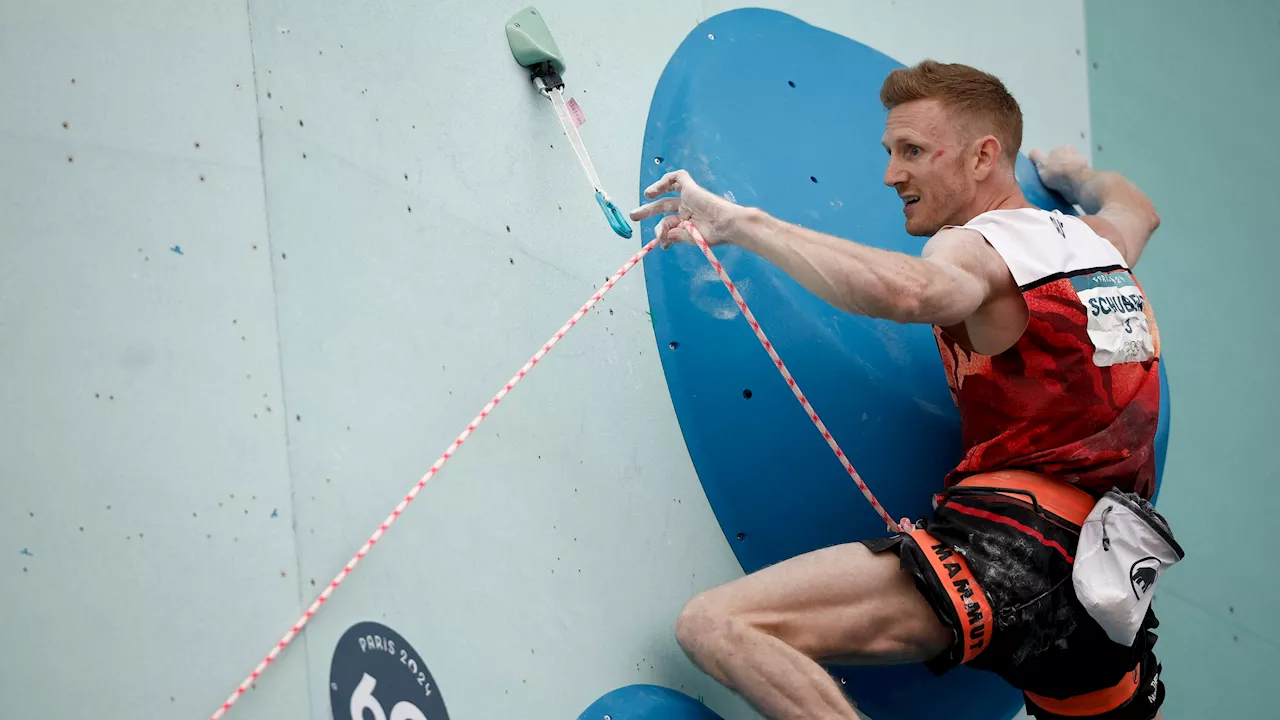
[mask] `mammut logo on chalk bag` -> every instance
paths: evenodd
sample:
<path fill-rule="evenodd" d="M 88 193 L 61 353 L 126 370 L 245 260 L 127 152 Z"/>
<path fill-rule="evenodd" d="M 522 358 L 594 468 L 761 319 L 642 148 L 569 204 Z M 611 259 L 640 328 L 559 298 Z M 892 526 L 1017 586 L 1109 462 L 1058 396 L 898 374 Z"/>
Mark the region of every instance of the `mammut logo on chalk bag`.
<path fill-rule="evenodd" d="M 944 545 L 936 544 L 931 548 L 947 573 L 952 585 L 952 592 L 959 597 L 966 613 L 966 617 L 960 619 L 969 625 L 970 650 L 980 650 L 984 644 L 985 620 L 981 607 L 974 599 L 974 590 L 968 577 L 955 578 L 963 569 L 959 563 L 952 561 L 955 552 Z"/>
<path fill-rule="evenodd" d="M 1160 564 L 1159 559 L 1152 556 L 1148 556 L 1135 562 L 1131 568 L 1130 575 L 1131 584 L 1136 598 L 1149 591 L 1156 581 L 1157 577 L 1157 570 Z"/>

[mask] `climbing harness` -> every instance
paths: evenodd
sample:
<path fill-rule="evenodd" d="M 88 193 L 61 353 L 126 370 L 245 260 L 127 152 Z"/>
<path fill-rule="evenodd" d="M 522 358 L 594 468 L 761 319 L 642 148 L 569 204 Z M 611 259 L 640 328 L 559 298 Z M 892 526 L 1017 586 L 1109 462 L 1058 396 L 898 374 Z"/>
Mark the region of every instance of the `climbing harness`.
<path fill-rule="evenodd" d="M 531 79 L 537 89 L 549 100 L 566 135 L 593 189 L 597 202 L 614 232 L 624 238 L 632 238 L 632 229 L 626 218 L 608 196 L 593 165 L 577 128 L 581 121 L 575 119 L 569 104 L 564 97 L 564 82 L 561 75 L 565 70 L 564 60 L 540 13 L 534 7 L 528 7 L 511 17 L 506 26 L 506 32 L 513 56 L 520 65 L 531 69 Z"/>

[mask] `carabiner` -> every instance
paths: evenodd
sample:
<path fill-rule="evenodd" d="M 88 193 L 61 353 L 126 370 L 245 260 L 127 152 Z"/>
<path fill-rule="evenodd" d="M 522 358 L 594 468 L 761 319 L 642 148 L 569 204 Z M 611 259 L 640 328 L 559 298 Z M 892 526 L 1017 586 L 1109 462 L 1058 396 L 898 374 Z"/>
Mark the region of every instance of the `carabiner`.
<path fill-rule="evenodd" d="M 603 191 L 596 191 L 595 196 L 597 201 L 605 215 L 612 229 L 620 236 L 628 239 L 632 237 L 632 229 L 626 218 L 611 200 L 607 200 L 604 195 Z"/>

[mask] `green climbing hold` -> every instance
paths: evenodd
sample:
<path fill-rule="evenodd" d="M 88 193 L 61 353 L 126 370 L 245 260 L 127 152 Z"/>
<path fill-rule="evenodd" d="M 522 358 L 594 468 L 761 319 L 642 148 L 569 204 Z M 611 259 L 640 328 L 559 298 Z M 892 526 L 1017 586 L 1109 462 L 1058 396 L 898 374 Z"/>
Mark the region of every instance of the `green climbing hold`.
<path fill-rule="evenodd" d="M 531 5 L 512 16 L 505 25 L 506 33 L 513 56 L 520 65 L 526 67 L 533 67 L 545 62 L 550 64 L 558 74 L 566 71 L 563 57 L 539 11 Z"/>

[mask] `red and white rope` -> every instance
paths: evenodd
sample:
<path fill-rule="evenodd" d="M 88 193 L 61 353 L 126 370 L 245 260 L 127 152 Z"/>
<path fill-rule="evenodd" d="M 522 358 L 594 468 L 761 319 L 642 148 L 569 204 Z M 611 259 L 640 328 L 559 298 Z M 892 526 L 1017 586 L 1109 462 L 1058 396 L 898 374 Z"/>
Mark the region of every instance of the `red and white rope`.
<path fill-rule="evenodd" d="M 808 416 L 815 425 L 840 462 L 876 512 L 884 519 L 889 529 L 907 531 L 914 527 L 906 517 L 899 523 L 894 521 L 878 501 L 859 475 L 807 399 L 762 329 L 734 284 L 704 238 L 693 224 L 686 221 L 681 224 L 691 235 L 730 293 L 750 326 Z"/>
<path fill-rule="evenodd" d="M 220 720 L 296 637 L 319 609 L 399 517 L 432 477 L 436 474 L 479 425 L 514 387 L 616 283 L 659 243 L 655 238 L 630 258 L 538 351 L 506 384 L 452 443 L 399 503 L 372 535 L 313 602 L 305 612 L 212 716 L 210 720 Z M 703 237 L 691 223 L 686 222 L 681 225 L 688 230 L 730 293 L 768 354 L 806 412 L 851 477 L 875 510 L 892 530 L 911 530 L 910 521 L 904 518 L 900 524 L 895 522 L 879 503 L 856 471 L 808 401 L 751 312 L 746 303 Z"/>
<path fill-rule="evenodd" d="M 619 280 L 656 246 L 658 241 L 654 239 L 627 261 L 533 356 L 506 384 L 459 435 L 401 501 L 341 571 L 321 593 L 306 611 L 213 715 L 210 720 L 220 720 L 265 670 L 292 641 L 407 507 L 423 488 L 482 422 L 514 387 Z"/>

